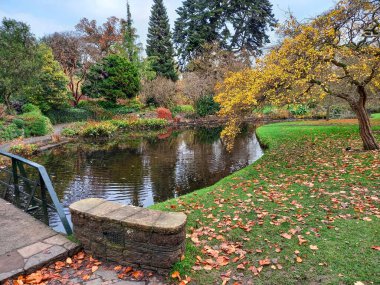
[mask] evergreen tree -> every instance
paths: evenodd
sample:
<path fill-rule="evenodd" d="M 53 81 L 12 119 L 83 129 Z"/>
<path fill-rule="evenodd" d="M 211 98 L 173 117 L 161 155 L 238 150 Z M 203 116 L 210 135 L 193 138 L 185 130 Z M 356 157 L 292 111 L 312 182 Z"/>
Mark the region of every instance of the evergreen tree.
<path fill-rule="evenodd" d="M 125 53 L 126 58 L 131 62 L 135 62 L 135 63 L 139 62 L 139 54 L 141 50 L 141 48 L 136 42 L 138 37 L 137 34 L 136 30 L 133 26 L 133 22 L 128 1 L 127 2 L 126 4 L 127 8 L 127 19 L 124 21 L 122 30 L 123 34 L 123 41 L 122 45 L 123 53 Z"/>
<path fill-rule="evenodd" d="M 216 43 L 224 49 L 236 52 L 246 51 L 253 55 L 260 54 L 260 50 L 269 40 L 267 33 L 268 28 L 273 28 L 276 23 L 269 0 L 239 0 L 233 1 L 207 0 L 185 0 L 182 7 L 176 10 L 179 16 L 175 23 L 174 37 L 173 38 L 179 55 L 180 63 L 182 67 L 188 62 L 202 52 L 202 48 L 205 44 L 212 43 Z"/>
<path fill-rule="evenodd" d="M 155 0 L 151 10 L 151 14 L 149 24 L 147 39 L 147 45 L 146 52 L 149 57 L 154 58 L 153 69 L 157 75 L 165 77 L 174 81 L 178 79 L 178 77 L 174 67 L 175 63 L 173 57 L 174 59 L 174 51 L 171 38 L 172 36 L 170 29 L 169 19 L 167 13 L 167 11 L 163 3 L 163 0 Z"/>
<path fill-rule="evenodd" d="M 132 98 L 136 96 L 140 89 L 140 77 L 138 69 L 136 65 L 123 56 L 115 54 L 112 54 L 102 59 L 102 61 L 92 66 L 88 75 L 82 87 L 82 92 L 88 96 L 94 98 L 104 98 L 109 101 L 115 103 L 120 99 Z"/>

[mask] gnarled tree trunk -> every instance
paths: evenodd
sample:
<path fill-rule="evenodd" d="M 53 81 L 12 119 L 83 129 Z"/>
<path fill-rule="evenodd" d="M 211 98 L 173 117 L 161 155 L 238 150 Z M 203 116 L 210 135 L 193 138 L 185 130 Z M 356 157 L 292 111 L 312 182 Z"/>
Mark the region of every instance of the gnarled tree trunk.
<path fill-rule="evenodd" d="M 379 146 L 377 143 L 372 131 L 369 116 L 367 112 L 365 107 L 367 96 L 366 89 L 361 86 L 357 88 L 360 98 L 357 102 L 349 101 L 350 106 L 355 113 L 359 122 L 360 137 L 362 138 L 364 150 L 379 150 Z"/>

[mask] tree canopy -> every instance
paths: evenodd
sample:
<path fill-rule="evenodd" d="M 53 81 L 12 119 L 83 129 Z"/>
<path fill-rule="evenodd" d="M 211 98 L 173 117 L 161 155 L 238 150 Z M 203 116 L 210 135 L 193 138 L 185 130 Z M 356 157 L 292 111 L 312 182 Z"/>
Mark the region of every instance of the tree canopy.
<path fill-rule="evenodd" d="M 163 0 L 155 0 L 151 10 L 151 15 L 149 21 L 146 52 L 148 56 L 153 58 L 153 62 L 152 66 L 157 75 L 165 77 L 170 79 L 174 81 L 178 79 L 178 76 L 175 69 L 174 54 L 174 50 L 172 42 L 172 34 L 170 30 L 169 17 L 168 19 L 167 11 L 163 3 Z"/>
<path fill-rule="evenodd" d="M 365 108 L 368 97 L 372 94 L 378 94 L 380 78 L 380 40 L 379 36 L 380 8 L 377 1 L 359 0 L 340 0 L 334 9 L 305 24 L 300 24 L 292 19 L 281 29 L 285 39 L 281 44 L 257 62 L 256 67 L 232 74 L 218 88 L 219 93 L 216 99 L 222 106 L 221 114 L 231 118 L 228 126 L 223 133 L 225 137 L 233 137 L 237 132 L 241 115 L 250 111 L 261 102 L 269 101 L 274 104 L 287 104 L 297 102 L 307 102 L 319 100 L 328 95 L 344 99 L 349 104 L 359 120 L 360 132 L 365 150 L 379 149 L 371 130 L 369 118 Z"/>
<path fill-rule="evenodd" d="M 185 0 L 182 7 L 177 10 L 179 17 L 175 22 L 174 37 L 174 42 L 178 52 L 180 63 L 182 67 L 193 58 L 202 52 L 203 45 L 217 42 L 224 49 L 237 52 L 247 51 L 252 55 L 259 54 L 262 47 L 269 42 L 269 38 L 267 34 L 268 29 L 273 27 L 276 23 L 272 10 L 272 6 L 269 0 L 250 0 L 228 1 L 211 0 L 207 1 L 199 0 Z"/>
<path fill-rule="evenodd" d="M 86 80 L 83 85 L 83 93 L 90 97 L 96 98 L 100 98 L 102 97 L 112 102 L 116 102 L 119 99 L 134 98 L 140 89 L 140 79 L 138 70 L 135 64 L 134 64 L 124 57 L 117 55 L 110 55 L 100 60 L 102 61 L 92 66 Z"/>

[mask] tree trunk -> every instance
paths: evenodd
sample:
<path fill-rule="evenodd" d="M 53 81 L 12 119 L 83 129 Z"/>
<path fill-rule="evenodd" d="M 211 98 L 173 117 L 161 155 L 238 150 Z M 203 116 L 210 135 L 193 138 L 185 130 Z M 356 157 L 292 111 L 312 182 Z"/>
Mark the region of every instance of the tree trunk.
<path fill-rule="evenodd" d="M 360 98 L 358 102 L 350 102 L 350 106 L 355 113 L 359 122 L 359 126 L 360 134 L 363 144 L 364 150 L 379 150 L 379 146 L 377 143 L 372 131 L 369 116 L 366 110 L 365 106 L 367 95 L 364 87 L 358 87 L 358 91 L 360 95 Z"/>
<path fill-rule="evenodd" d="M 331 107 L 329 104 L 327 107 L 326 116 L 326 120 L 329 121 L 330 119 L 330 113 Z"/>

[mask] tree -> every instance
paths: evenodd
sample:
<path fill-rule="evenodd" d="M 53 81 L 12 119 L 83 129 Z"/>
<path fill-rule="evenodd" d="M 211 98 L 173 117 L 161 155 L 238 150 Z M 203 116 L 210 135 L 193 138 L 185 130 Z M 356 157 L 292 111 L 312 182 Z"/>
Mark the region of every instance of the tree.
<path fill-rule="evenodd" d="M 11 110 L 11 98 L 21 94 L 23 90 L 29 86 L 32 82 L 36 73 L 40 68 L 37 58 L 37 43 L 34 36 L 30 31 L 29 26 L 24 23 L 9 19 L 3 18 L 0 28 L 0 95 L 9 110 Z"/>
<path fill-rule="evenodd" d="M 61 107 L 66 105 L 69 100 L 67 89 L 67 85 L 68 81 L 59 63 L 55 60 L 51 49 L 46 44 L 40 44 L 38 47 L 38 54 L 41 66 L 41 70 L 35 74 L 34 82 L 25 92 L 27 102 L 37 105 L 41 111 L 46 112 L 52 109 L 58 109 Z"/>
<path fill-rule="evenodd" d="M 216 99 L 222 106 L 221 114 L 230 117 L 229 125 L 224 131 L 224 137 L 232 137 L 236 134 L 241 116 L 251 111 L 253 107 L 264 101 L 269 101 L 275 104 L 301 103 L 323 98 L 328 95 L 340 98 L 346 101 L 355 113 L 359 122 L 360 133 L 365 151 L 379 149 L 372 132 L 369 117 L 366 111 L 366 104 L 369 94 L 379 92 L 380 72 L 380 8 L 377 1 L 359 0 L 340 0 L 334 8 L 306 24 L 300 24 L 290 20 L 284 30 L 284 41 L 261 60 L 259 60 L 255 68 L 233 74 L 218 87 L 219 93 Z"/>
<path fill-rule="evenodd" d="M 97 55 L 93 55 L 93 49 L 89 48 L 88 46 L 79 35 L 73 32 L 65 32 L 61 33 L 55 33 L 44 38 L 43 41 L 52 49 L 55 59 L 60 63 L 65 74 L 69 78 L 68 87 L 71 93 L 74 105 L 77 105 L 82 97 L 81 86 L 87 75 L 89 69 L 93 61 L 91 60 Z"/>
<path fill-rule="evenodd" d="M 136 42 L 138 37 L 137 34 L 136 30 L 133 26 L 133 22 L 128 1 L 127 1 L 126 5 L 127 9 L 127 16 L 126 20 L 123 21 L 122 26 L 122 30 L 123 38 L 121 48 L 121 54 L 124 56 L 131 62 L 139 63 L 139 55 L 141 50 L 141 46 L 139 46 Z"/>
<path fill-rule="evenodd" d="M 92 20 L 90 21 L 86 18 L 81 19 L 79 23 L 76 25 L 76 29 L 80 36 L 82 37 L 83 41 L 89 45 L 87 49 L 92 49 L 91 55 L 94 57 L 93 60 L 96 61 L 106 56 L 111 53 L 115 52 L 115 47 L 120 44 L 123 38 L 123 21 L 115 17 L 109 17 L 107 21 L 100 26 L 97 26 L 96 20 Z"/>
<path fill-rule="evenodd" d="M 140 80 L 138 68 L 126 58 L 119 55 L 110 55 L 102 59 L 102 61 L 92 66 L 85 82 L 83 85 L 83 93 L 90 97 L 96 98 L 100 98 L 102 97 L 112 102 L 116 103 L 117 99 L 134 98 L 140 90 Z"/>
<path fill-rule="evenodd" d="M 181 66 L 184 67 L 186 63 L 201 53 L 205 44 L 217 43 L 224 49 L 236 52 L 248 51 L 252 55 L 259 54 L 262 46 L 270 41 L 267 32 L 268 28 L 272 28 L 276 23 L 269 0 L 250 0 L 228 1 L 211 0 L 207 1 L 199 0 L 185 0 L 182 7 L 177 10 L 179 17 L 175 22 L 174 37 L 174 42 L 178 52 Z"/>
<path fill-rule="evenodd" d="M 163 3 L 163 0 L 155 0 L 151 10 L 151 15 L 149 21 L 149 25 L 147 39 L 147 45 L 146 52 L 149 57 L 153 57 L 155 59 L 153 63 L 153 69 L 158 76 L 162 76 L 170 79 L 174 81 L 178 80 L 178 76 L 175 70 L 174 53 L 172 42 L 172 35 L 170 31 L 170 27 L 169 20 L 166 9 Z"/>

